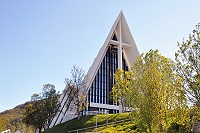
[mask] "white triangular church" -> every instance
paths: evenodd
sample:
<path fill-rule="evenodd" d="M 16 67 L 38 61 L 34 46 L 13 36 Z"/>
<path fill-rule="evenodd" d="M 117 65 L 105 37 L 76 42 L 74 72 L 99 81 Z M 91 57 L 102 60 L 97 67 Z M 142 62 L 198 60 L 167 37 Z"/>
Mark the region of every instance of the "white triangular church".
<path fill-rule="evenodd" d="M 126 71 L 129 71 L 131 66 L 133 65 L 136 60 L 137 56 L 139 56 L 139 52 L 125 18 L 123 12 L 121 11 L 113 25 L 104 43 L 99 52 L 92 65 L 89 69 L 86 76 L 87 78 L 87 101 L 89 102 L 89 106 L 86 108 L 85 112 L 90 111 L 102 111 L 107 110 L 111 113 L 119 113 L 123 110 L 120 105 L 114 103 L 114 102 L 110 97 L 110 93 L 112 89 L 114 82 L 114 74 L 118 67 Z M 50 127 L 66 121 L 76 117 L 73 111 L 66 111 L 66 105 L 68 98 L 69 93 L 65 92 L 60 97 L 61 106 L 60 110 L 52 120 Z"/>

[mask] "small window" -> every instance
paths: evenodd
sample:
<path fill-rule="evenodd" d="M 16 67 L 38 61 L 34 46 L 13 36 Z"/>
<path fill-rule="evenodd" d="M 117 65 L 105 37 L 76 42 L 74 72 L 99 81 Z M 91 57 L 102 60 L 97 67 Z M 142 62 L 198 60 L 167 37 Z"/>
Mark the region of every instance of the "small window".
<path fill-rule="evenodd" d="M 112 38 L 112 40 L 117 41 L 118 41 L 117 38 L 116 34 L 114 34 Z"/>

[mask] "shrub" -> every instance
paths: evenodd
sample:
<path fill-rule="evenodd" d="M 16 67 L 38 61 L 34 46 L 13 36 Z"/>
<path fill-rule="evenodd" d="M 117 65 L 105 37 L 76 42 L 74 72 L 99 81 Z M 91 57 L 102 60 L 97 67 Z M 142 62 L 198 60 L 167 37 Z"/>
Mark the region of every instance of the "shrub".
<path fill-rule="evenodd" d="M 174 123 L 173 122 L 169 128 L 168 127 L 167 133 L 186 133 L 187 129 L 188 128 L 184 125 L 179 124 L 175 122 Z"/>

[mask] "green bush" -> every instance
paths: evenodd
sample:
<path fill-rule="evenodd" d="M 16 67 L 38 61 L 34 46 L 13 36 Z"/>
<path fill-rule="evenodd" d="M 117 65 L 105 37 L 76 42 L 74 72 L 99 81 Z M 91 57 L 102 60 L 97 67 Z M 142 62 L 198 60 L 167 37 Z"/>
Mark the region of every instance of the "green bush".
<path fill-rule="evenodd" d="M 117 133 L 117 132 L 114 127 L 111 127 L 104 129 L 99 133 L 115 133 L 113 132 Z"/>
<path fill-rule="evenodd" d="M 175 122 L 174 123 L 173 122 L 169 128 L 168 127 L 167 133 L 185 133 L 187 129 L 185 125 L 181 125 Z"/>

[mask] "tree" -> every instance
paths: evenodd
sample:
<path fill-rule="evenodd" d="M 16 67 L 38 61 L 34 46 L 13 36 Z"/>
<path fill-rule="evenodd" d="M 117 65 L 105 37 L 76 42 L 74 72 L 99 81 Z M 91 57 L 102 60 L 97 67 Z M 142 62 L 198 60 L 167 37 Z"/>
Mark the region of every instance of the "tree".
<path fill-rule="evenodd" d="M 196 26 L 196 29 L 193 30 L 192 34 L 190 34 L 188 39 L 186 40 L 182 39 L 184 40 L 180 43 L 178 42 L 179 49 L 175 54 L 177 65 L 177 72 L 181 78 L 182 77 L 184 79 L 183 82 L 183 87 L 187 93 L 186 92 L 187 98 L 193 106 L 194 108 L 193 107 L 194 112 L 192 114 L 192 119 L 193 129 L 194 131 L 197 123 L 198 125 L 198 122 L 200 118 L 200 24 L 199 22 Z"/>
<path fill-rule="evenodd" d="M 78 121 L 80 118 L 80 114 L 87 105 L 86 100 L 86 95 L 87 97 L 86 90 L 86 79 L 84 79 L 85 75 L 83 70 L 77 66 L 74 65 L 72 69 L 71 70 L 71 74 L 72 74 L 71 78 L 67 78 L 65 79 L 66 89 L 65 91 L 69 91 L 68 96 L 69 97 L 66 105 L 67 106 L 67 110 L 70 109 L 75 109 L 76 112 L 78 116 Z"/>
<path fill-rule="evenodd" d="M 174 71 L 175 67 L 174 63 L 170 60 L 159 54 L 158 50 L 150 50 L 148 53 L 140 55 L 137 59 L 132 68 L 131 74 L 132 76 L 131 80 L 132 96 L 132 106 L 137 115 L 137 117 L 139 120 L 140 129 L 150 133 L 155 132 L 166 132 L 166 131 L 170 124 L 168 121 L 169 116 L 172 111 L 178 108 L 185 108 L 186 104 L 184 95 L 184 91 L 181 87 L 181 79 Z"/>
<path fill-rule="evenodd" d="M 42 104 L 43 102 L 45 116 L 48 117 L 45 119 L 49 120 L 47 122 L 49 125 L 53 116 L 54 118 L 54 116 L 59 110 L 60 105 L 58 101 L 59 96 L 59 92 L 56 92 L 55 87 L 54 85 L 50 84 L 45 84 L 43 88 L 42 93 L 40 94 L 42 98 L 41 100 L 43 101 Z"/>
<path fill-rule="evenodd" d="M 130 79 L 130 72 L 122 70 L 123 69 L 118 68 L 115 73 L 114 78 L 115 78 L 115 82 L 112 88 L 111 94 L 113 99 L 114 99 L 115 103 L 119 102 L 119 104 L 122 104 L 122 112 L 125 112 L 126 111 L 126 107 L 129 107 L 131 92 L 130 92 L 131 90 L 129 89 Z"/>
<path fill-rule="evenodd" d="M 184 79 L 183 83 L 183 87 L 187 93 L 187 97 L 190 101 L 192 103 L 198 107 L 200 110 L 200 24 L 199 22 L 194 31 L 193 29 L 193 33 L 188 36 L 190 37 L 186 40 L 183 40 L 182 43 L 179 43 L 178 41 L 179 50 L 175 53 L 175 57 L 177 64 L 177 73 Z"/>
<path fill-rule="evenodd" d="M 55 114 L 58 110 L 59 106 L 58 99 L 58 94 L 55 89 L 55 86 L 50 84 L 45 84 L 43 88 L 42 93 L 38 94 L 33 94 L 31 97 L 31 104 L 30 104 L 25 107 L 25 111 L 23 115 L 24 115 L 23 122 L 29 126 L 31 126 L 39 130 L 39 133 L 41 133 L 42 129 L 46 129 L 50 121 Z"/>

